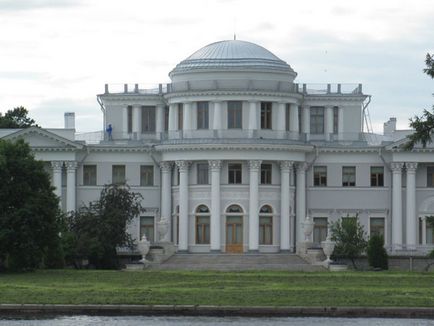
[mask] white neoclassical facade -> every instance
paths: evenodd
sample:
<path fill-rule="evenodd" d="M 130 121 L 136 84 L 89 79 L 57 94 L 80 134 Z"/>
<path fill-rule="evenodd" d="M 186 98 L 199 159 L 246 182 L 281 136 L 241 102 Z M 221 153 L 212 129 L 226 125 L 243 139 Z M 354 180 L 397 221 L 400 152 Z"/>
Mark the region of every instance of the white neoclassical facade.
<path fill-rule="evenodd" d="M 169 74 L 172 83 L 145 90 L 138 85 L 126 85 L 119 92 L 106 85 L 105 92 L 97 97 L 104 116 L 104 126 L 112 130 L 88 135 L 76 135 L 73 114 L 65 115 L 65 129 L 46 129 L 0 130 L 0 137 L 7 139 L 24 138 L 29 142 L 37 158 L 46 161 L 63 209 L 68 212 L 98 197 L 104 183 L 128 183 L 133 190 L 142 193 L 145 210 L 128 228 L 136 239 L 145 234 L 153 242 L 159 241 L 155 225 L 162 216 L 170 220 L 170 241 L 177 245 L 178 251 L 199 252 L 292 252 L 303 238 L 303 222 L 308 215 L 315 223 L 312 241 L 318 245 L 327 235 L 327 224 L 343 217 L 358 215 L 368 234 L 379 233 L 384 234 L 386 247 L 392 254 L 423 253 L 433 246 L 433 229 L 425 218 L 434 214 L 434 157 L 432 148 L 417 148 L 409 153 L 400 148 L 408 131 L 397 131 L 395 118 L 385 123 L 384 135 L 363 134 L 364 113 L 370 97 L 363 93 L 361 84 L 337 84 L 315 85 L 295 83 L 296 73 L 289 65 L 259 45 L 237 40 L 230 40 L 207 45 L 179 63 Z"/>

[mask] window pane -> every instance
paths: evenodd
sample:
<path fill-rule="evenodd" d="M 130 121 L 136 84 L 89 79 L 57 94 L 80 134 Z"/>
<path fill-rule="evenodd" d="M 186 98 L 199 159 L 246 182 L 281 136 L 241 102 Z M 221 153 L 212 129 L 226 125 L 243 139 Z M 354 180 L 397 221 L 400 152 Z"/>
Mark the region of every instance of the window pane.
<path fill-rule="evenodd" d="M 128 129 L 127 131 L 128 133 L 132 133 L 132 106 L 128 106 L 127 109 L 127 129 Z"/>
<path fill-rule="evenodd" d="M 165 106 L 164 111 L 164 130 L 167 131 L 168 131 L 169 119 L 169 106 Z"/>
<path fill-rule="evenodd" d="M 343 167 L 342 170 L 342 184 L 344 187 L 347 186 L 355 186 L 356 174 L 356 168 L 354 167 Z"/>
<path fill-rule="evenodd" d="M 97 169 L 96 165 L 84 165 L 83 168 L 83 185 L 96 185 L 97 173 Z"/>
<path fill-rule="evenodd" d="M 240 101 L 229 101 L 228 104 L 228 129 L 241 129 L 242 127 L 242 102 Z"/>
<path fill-rule="evenodd" d="M 434 175 L 434 166 L 428 166 L 427 169 L 427 187 L 434 187 L 434 179 L 433 181 Z"/>
<path fill-rule="evenodd" d="M 272 103 L 270 102 L 261 102 L 261 129 L 272 129 Z"/>
<path fill-rule="evenodd" d="M 315 166 L 314 169 L 314 186 L 327 186 L 327 167 L 325 166 Z"/>
<path fill-rule="evenodd" d="M 200 163 L 198 164 L 197 165 L 197 184 L 209 184 L 209 179 L 208 164 L 206 163 Z"/>
<path fill-rule="evenodd" d="M 272 182 L 272 165 L 270 164 L 261 164 L 261 184 L 271 184 Z"/>
<path fill-rule="evenodd" d="M 339 110 L 338 107 L 334 107 L 333 110 L 333 133 L 336 134 L 338 133 L 339 114 Z"/>
<path fill-rule="evenodd" d="M 178 130 L 183 130 L 183 105 L 184 104 L 180 103 L 178 105 Z"/>
<path fill-rule="evenodd" d="M 310 133 L 313 134 L 323 134 L 324 132 L 324 107 L 311 107 L 310 110 Z"/>
<path fill-rule="evenodd" d="M 380 235 L 384 237 L 384 232 L 385 222 L 384 218 L 370 218 L 370 235 Z"/>
<path fill-rule="evenodd" d="M 228 207 L 227 212 L 230 213 L 242 213 L 242 210 L 240 206 L 236 205 L 230 205 L 232 206 Z"/>
<path fill-rule="evenodd" d="M 285 119 L 286 131 L 289 131 L 290 129 L 290 104 L 286 104 L 285 111 Z"/>
<path fill-rule="evenodd" d="M 145 165 L 147 166 L 141 166 L 140 169 L 140 185 L 143 186 L 153 186 L 154 182 L 154 167 L 150 165 Z"/>
<path fill-rule="evenodd" d="M 151 106 L 143 106 L 142 109 L 142 133 L 153 132 L 155 132 L 155 107 Z"/>
<path fill-rule="evenodd" d="M 198 102 L 197 105 L 197 129 L 208 129 L 209 127 L 209 107 L 208 102 Z"/>
<path fill-rule="evenodd" d="M 112 183 L 117 184 L 124 184 L 126 180 L 125 179 L 125 165 L 113 165 L 112 168 Z"/>
<path fill-rule="evenodd" d="M 154 242 L 154 217 L 152 216 L 141 216 L 140 219 L 140 240 L 144 234 L 145 235 L 149 242 Z"/>
<path fill-rule="evenodd" d="M 384 167 L 371 167 L 371 186 L 384 186 Z"/>
<path fill-rule="evenodd" d="M 323 241 L 325 241 L 327 237 L 327 235 L 328 221 L 326 217 L 316 217 L 313 219 L 314 223 L 314 228 L 313 232 L 314 236 L 314 243 L 319 244 Z"/>
<path fill-rule="evenodd" d="M 231 163 L 229 164 L 228 165 L 228 183 L 231 184 L 241 184 L 242 174 L 241 176 L 242 171 L 242 167 L 241 164 L 235 163 Z"/>

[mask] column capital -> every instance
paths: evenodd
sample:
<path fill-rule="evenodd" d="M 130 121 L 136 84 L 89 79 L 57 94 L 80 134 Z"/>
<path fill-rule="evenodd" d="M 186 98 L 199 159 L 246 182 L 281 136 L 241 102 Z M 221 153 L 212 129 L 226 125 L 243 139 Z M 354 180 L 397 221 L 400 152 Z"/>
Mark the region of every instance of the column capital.
<path fill-rule="evenodd" d="M 159 164 L 160 168 L 162 171 L 163 172 L 170 172 L 173 164 L 171 161 L 161 161 Z"/>
<path fill-rule="evenodd" d="M 400 162 L 391 162 L 390 165 L 391 169 L 393 173 L 401 173 L 402 171 L 402 169 L 404 165 L 404 163 Z"/>
<path fill-rule="evenodd" d="M 296 168 L 297 172 L 306 172 L 308 168 L 308 164 L 305 162 L 300 162 L 296 163 Z"/>
<path fill-rule="evenodd" d="M 251 170 L 259 170 L 262 162 L 261 160 L 250 160 L 248 163 L 250 171 Z"/>
<path fill-rule="evenodd" d="M 68 171 L 71 171 L 76 170 L 78 166 L 78 162 L 74 161 L 66 161 L 65 164 Z"/>
<path fill-rule="evenodd" d="M 190 161 L 183 160 L 179 160 L 175 162 L 180 172 L 184 172 L 188 171 L 188 169 L 191 163 Z"/>
<path fill-rule="evenodd" d="M 220 160 L 210 160 L 208 161 L 209 167 L 212 170 L 220 170 L 222 165 L 222 161 Z"/>
<path fill-rule="evenodd" d="M 292 161 L 280 161 L 280 167 L 282 171 L 285 171 L 290 172 L 288 171 L 292 170 L 294 162 Z"/>
<path fill-rule="evenodd" d="M 406 161 L 405 166 L 408 174 L 409 172 L 411 173 L 415 173 L 417 168 L 418 164 L 417 162 L 407 162 Z"/>
<path fill-rule="evenodd" d="M 63 161 L 52 161 L 50 162 L 51 164 L 52 169 L 56 171 L 57 170 L 61 170 L 63 166 Z"/>

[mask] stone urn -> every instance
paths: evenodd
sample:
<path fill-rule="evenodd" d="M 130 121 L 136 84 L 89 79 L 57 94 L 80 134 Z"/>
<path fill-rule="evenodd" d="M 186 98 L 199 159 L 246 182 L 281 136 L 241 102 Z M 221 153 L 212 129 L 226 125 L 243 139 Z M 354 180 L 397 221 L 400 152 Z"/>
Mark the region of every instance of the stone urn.
<path fill-rule="evenodd" d="M 330 258 L 334 250 L 336 242 L 331 240 L 331 231 L 329 226 L 328 230 L 328 234 L 326 240 L 321 242 L 321 245 L 324 253 L 326 257 L 326 259 L 323 263 L 327 266 L 329 266 L 332 261 Z"/>
<path fill-rule="evenodd" d="M 157 223 L 157 231 L 161 242 L 169 242 L 169 232 L 168 234 L 169 228 L 169 219 L 166 217 L 161 217 L 159 221 Z"/>
<path fill-rule="evenodd" d="M 146 235 L 143 235 L 141 239 L 138 243 L 137 248 L 140 253 L 142 257 L 143 258 L 139 261 L 144 264 L 148 262 L 146 259 L 146 255 L 149 253 L 150 247 L 150 243 L 146 237 Z"/>
<path fill-rule="evenodd" d="M 306 218 L 304 222 L 303 223 L 303 230 L 305 237 L 305 242 L 310 242 L 310 237 L 313 231 L 314 225 L 314 223 L 309 216 L 306 216 Z"/>

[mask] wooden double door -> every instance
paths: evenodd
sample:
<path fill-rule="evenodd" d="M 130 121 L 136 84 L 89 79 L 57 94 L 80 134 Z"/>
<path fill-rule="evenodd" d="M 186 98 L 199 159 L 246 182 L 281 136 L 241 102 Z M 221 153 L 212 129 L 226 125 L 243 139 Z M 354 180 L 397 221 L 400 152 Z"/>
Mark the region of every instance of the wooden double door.
<path fill-rule="evenodd" d="M 243 216 L 226 216 L 226 253 L 243 253 Z"/>

